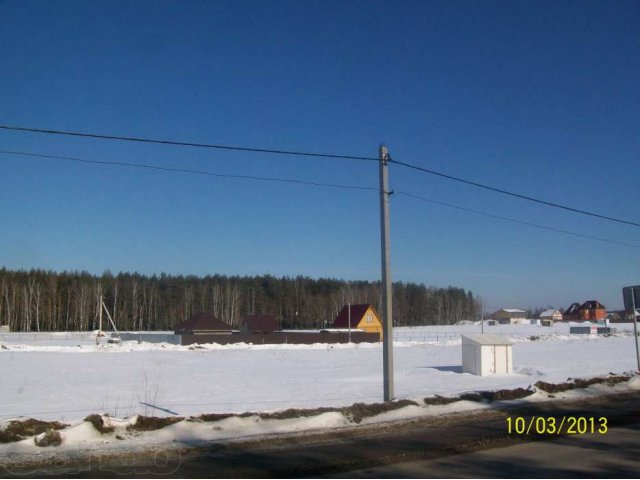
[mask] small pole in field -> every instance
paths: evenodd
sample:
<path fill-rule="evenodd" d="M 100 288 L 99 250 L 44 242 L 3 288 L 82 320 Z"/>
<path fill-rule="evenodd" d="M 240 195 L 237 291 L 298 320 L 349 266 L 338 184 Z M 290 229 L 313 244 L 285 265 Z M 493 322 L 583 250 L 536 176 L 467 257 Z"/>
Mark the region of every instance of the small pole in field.
<path fill-rule="evenodd" d="M 350 305 L 350 301 L 348 304 L 348 342 L 351 343 L 351 320 Z"/>
<path fill-rule="evenodd" d="M 103 303 L 102 296 L 100 296 L 99 315 L 99 328 L 96 337 L 96 344 L 98 345 L 99 343 L 99 339 L 101 335 L 102 331 L 102 309 Z"/>

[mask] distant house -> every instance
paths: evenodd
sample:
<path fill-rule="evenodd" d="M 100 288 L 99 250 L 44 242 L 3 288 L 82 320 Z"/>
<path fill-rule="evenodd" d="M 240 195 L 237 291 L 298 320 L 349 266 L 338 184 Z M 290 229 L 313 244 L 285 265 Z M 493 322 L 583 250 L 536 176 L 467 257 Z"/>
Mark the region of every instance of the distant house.
<path fill-rule="evenodd" d="M 194 315 L 187 320 L 178 324 L 174 328 L 174 333 L 178 335 L 201 335 L 224 334 L 231 334 L 233 330 L 232 327 L 221 321 L 215 318 L 211 313 L 201 312 Z"/>
<path fill-rule="evenodd" d="M 495 312 L 492 316 L 494 320 L 501 324 L 518 324 L 526 322 L 526 311 L 521 309 L 511 308 L 504 308 Z"/>
<path fill-rule="evenodd" d="M 607 319 L 612 323 L 622 323 L 633 322 L 633 316 L 629 311 L 629 313 L 625 310 L 620 310 L 616 311 L 607 311 Z M 640 311 L 636 309 L 636 318 L 640 323 Z"/>
<path fill-rule="evenodd" d="M 361 330 L 370 333 L 378 333 L 381 340 L 383 336 L 383 329 L 381 320 L 374 308 L 369 304 L 357 304 L 353 305 L 344 305 L 333 323 L 332 328 L 337 329 L 348 329 L 348 328 Z"/>
<path fill-rule="evenodd" d="M 539 315 L 540 320 L 544 320 L 559 321 L 563 319 L 563 315 L 562 314 L 559 310 L 549 309 L 544 311 Z"/>
<path fill-rule="evenodd" d="M 585 301 L 581 306 L 579 303 L 574 303 L 563 313 L 563 320 L 571 321 L 598 320 L 606 319 L 607 313 L 604 305 L 595 300 Z"/>
<path fill-rule="evenodd" d="M 272 315 L 245 315 L 240 322 L 240 333 L 272 333 L 279 329 L 278 321 L 276 317 Z"/>

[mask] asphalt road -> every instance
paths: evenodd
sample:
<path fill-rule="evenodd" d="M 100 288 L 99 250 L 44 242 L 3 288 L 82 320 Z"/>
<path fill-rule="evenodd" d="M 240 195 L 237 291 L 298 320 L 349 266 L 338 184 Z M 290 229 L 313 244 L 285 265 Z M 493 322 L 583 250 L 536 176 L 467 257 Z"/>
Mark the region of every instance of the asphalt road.
<path fill-rule="evenodd" d="M 115 476 L 138 477 L 207 478 L 396 477 L 615 477 L 637 477 L 640 470 L 640 393 L 628 392 L 566 403 L 551 402 L 508 409 L 505 404 L 494 403 L 490 409 L 471 414 L 462 414 L 383 425 L 358 427 L 304 435 L 283 436 L 202 447 L 177 446 L 169 450 L 152 452 L 143 457 L 133 455 L 110 458 L 100 458 L 99 462 L 79 458 L 75 464 L 67 462 L 59 468 L 49 464 L 45 470 L 21 472 L 29 476 L 53 476 L 106 478 Z M 531 434 L 525 435 L 508 434 L 507 417 L 522 417 L 527 420 L 532 417 L 608 417 L 608 433 L 564 436 Z"/>
<path fill-rule="evenodd" d="M 605 435 L 591 435 L 564 437 L 560 439 L 540 442 L 533 442 L 512 446 L 450 456 L 438 459 L 408 462 L 347 472 L 337 475 L 338 479 L 347 476 L 351 478 L 523 478 L 637 478 L 640 474 L 640 423 L 622 427 L 613 428 Z"/>

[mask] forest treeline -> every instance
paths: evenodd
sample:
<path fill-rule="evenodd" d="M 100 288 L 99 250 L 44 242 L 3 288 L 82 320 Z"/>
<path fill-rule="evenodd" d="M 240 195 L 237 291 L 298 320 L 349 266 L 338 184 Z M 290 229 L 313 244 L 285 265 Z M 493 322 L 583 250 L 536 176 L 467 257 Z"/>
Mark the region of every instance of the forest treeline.
<path fill-rule="evenodd" d="M 57 272 L 38 270 L 9 270 L 3 267 L 0 271 L 0 325 L 9 325 L 12 331 L 81 331 L 97 329 L 100 296 L 104 301 L 119 330 L 171 330 L 178 323 L 201 311 L 211 312 L 219 319 L 235 327 L 244 314 L 271 314 L 277 316 L 283 328 L 297 329 L 329 327 L 344 304 L 370 303 L 380 312 L 380 283 L 304 277 L 244 276 L 209 275 L 204 277 L 167 275 L 149 276 L 133 273 L 112 274 L 108 271 L 99 276 L 84 272 Z M 394 323 L 401 326 L 447 324 L 479 317 L 479 306 L 471 291 L 455 287 L 437 288 L 419 284 L 398 282 L 393 284 L 393 307 Z"/>

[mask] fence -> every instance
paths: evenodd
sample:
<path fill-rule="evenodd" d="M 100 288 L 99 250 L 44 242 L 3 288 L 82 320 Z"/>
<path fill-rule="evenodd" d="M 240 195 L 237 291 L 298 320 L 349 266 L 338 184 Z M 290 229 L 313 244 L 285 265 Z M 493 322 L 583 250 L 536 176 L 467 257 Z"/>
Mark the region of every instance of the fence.
<path fill-rule="evenodd" d="M 403 332 L 394 332 L 394 342 L 420 342 L 420 343 L 456 341 L 460 340 L 461 336 L 467 333 L 481 333 L 479 332 L 413 332 L 409 333 Z M 497 332 L 491 331 L 491 335 L 496 335 L 507 338 L 521 338 L 531 336 L 532 334 L 528 332 Z"/>

